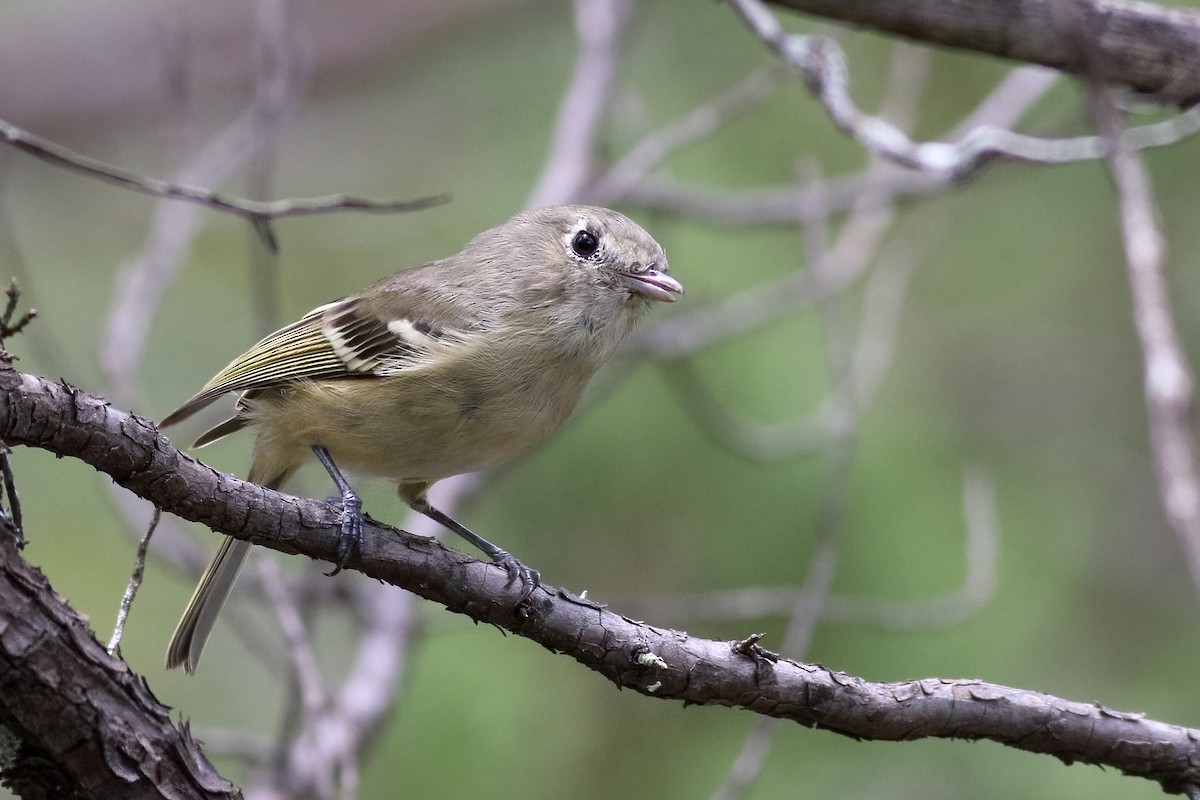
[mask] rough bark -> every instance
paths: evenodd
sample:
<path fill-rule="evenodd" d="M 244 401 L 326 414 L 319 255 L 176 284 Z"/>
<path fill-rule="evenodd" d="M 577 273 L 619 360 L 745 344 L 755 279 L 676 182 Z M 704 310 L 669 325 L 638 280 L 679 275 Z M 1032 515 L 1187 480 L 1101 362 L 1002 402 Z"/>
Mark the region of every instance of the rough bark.
<path fill-rule="evenodd" d="M 87 622 L 56 594 L 44 576 L 20 557 L 11 527 L 0 521 L 0 724 L 21 742 L 2 770 L 3 784 L 19 796 L 29 798 L 235 798 L 241 794 L 209 764 L 186 726 L 172 724 L 168 709 L 157 701 L 141 676 L 135 675 L 124 661 L 110 656 L 94 636 Z"/>

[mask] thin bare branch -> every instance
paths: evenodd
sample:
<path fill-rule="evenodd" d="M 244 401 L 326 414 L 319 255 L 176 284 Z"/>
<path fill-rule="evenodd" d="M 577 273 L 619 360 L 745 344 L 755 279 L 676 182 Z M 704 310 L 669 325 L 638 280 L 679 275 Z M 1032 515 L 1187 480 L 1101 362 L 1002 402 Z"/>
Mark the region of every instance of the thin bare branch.
<path fill-rule="evenodd" d="M 427 196 L 413 200 L 393 201 L 378 201 L 346 194 L 268 201 L 255 201 L 186 184 L 152 178 L 84 156 L 0 119 L 0 140 L 14 148 L 53 165 L 72 170 L 133 191 L 158 197 L 200 204 L 209 208 L 234 214 L 250 220 L 265 220 L 348 211 L 358 211 L 370 213 L 399 213 L 421 210 L 448 202 L 448 195 Z"/>
<path fill-rule="evenodd" d="M 29 323 L 37 317 L 37 311 L 30 308 L 14 319 L 21 295 L 17 282 L 14 278 L 3 292 L 7 299 L 3 310 L 0 314 L 0 346 L 2 346 L 5 340 L 21 333 Z"/>
<path fill-rule="evenodd" d="M 642 206 L 702 219 L 712 223 L 730 225 L 773 223 L 792 223 L 799 209 L 812 208 L 818 199 L 813 186 L 787 186 L 736 190 L 686 185 L 660 175 L 647 175 L 625 189 L 622 200 Z M 946 135 L 949 140 L 959 139 L 982 127 L 1008 128 L 1015 124 L 1060 78 L 1059 73 L 1040 67 L 1020 67 L 1014 69 L 959 123 Z M 899 169 L 881 178 L 869 167 L 861 172 L 827 178 L 821 191 L 825 203 L 835 212 L 848 211 L 862 194 L 868 182 L 882 180 L 886 191 L 898 200 L 915 198 L 945 190 L 949 183 L 942 177 Z"/>
<path fill-rule="evenodd" d="M 6 444 L 0 441 L 0 476 L 3 486 L 3 502 L 7 504 L 7 510 L 0 506 L 0 517 L 6 521 L 15 539 L 15 543 L 18 549 L 23 549 L 26 543 L 21 506 L 9 457 L 12 451 Z"/>
<path fill-rule="evenodd" d="M 1047 139 L 1015 133 L 1004 128 L 980 127 L 957 142 L 914 142 L 898 126 L 880 117 L 868 115 L 859 110 L 850 95 L 847 57 L 838 43 L 830 37 L 788 33 L 762 0 L 728 0 L 754 33 L 806 81 L 814 95 L 822 102 L 835 125 L 873 153 L 910 168 L 955 181 L 973 178 L 986 165 L 997 158 L 1044 164 L 1061 164 L 1104 158 L 1108 149 L 1102 137 L 1077 137 L 1065 139 Z M 1200 106 L 1162 122 L 1123 132 L 1123 144 L 1134 149 L 1163 146 L 1200 132 Z"/>
<path fill-rule="evenodd" d="M 113 633 L 106 648 L 110 655 L 117 654 L 124 631 L 124 627 L 134 600 L 143 580 L 145 569 L 146 557 L 150 543 L 161 516 L 161 510 L 155 507 L 152 518 L 139 542 L 136 552 L 134 566 L 125 591 L 120 604 Z"/>

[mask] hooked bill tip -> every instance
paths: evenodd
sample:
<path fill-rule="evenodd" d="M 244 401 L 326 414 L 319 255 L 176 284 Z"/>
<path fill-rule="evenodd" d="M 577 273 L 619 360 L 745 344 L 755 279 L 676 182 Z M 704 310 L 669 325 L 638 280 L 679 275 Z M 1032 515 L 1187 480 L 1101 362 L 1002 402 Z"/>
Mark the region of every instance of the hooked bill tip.
<path fill-rule="evenodd" d="M 685 292 L 681 283 L 667 273 L 654 270 L 648 270 L 642 273 L 632 274 L 627 274 L 629 291 L 643 296 L 649 299 L 662 302 L 673 302 Z"/>

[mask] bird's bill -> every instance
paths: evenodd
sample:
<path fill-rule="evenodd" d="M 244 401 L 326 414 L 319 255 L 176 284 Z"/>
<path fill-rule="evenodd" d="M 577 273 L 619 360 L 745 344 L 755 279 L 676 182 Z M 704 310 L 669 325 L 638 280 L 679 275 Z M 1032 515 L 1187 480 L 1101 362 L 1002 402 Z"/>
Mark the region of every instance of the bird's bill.
<path fill-rule="evenodd" d="M 662 302 L 674 302 L 678 295 L 684 294 L 684 288 L 678 281 L 666 273 L 655 270 L 648 270 L 637 274 L 628 273 L 624 275 L 627 281 L 629 292 L 643 296 L 649 299 Z"/>

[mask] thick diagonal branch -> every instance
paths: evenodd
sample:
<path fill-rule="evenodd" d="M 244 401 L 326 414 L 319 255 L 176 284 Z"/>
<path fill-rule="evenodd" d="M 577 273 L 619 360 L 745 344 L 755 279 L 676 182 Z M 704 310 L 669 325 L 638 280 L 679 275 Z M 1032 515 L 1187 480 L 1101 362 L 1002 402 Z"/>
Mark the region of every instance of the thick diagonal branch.
<path fill-rule="evenodd" d="M 780 658 L 752 644 L 709 640 L 635 621 L 545 583 L 532 596 L 532 612 L 521 618 L 513 613 L 521 589 L 507 585 L 504 569 L 446 548 L 435 542 L 368 521 L 362 552 L 349 567 L 408 590 L 477 621 L 491 623 L 571 657 L 620 686 L 653 697 L 742 708 L 863 739 L 906 740 L 934 737 L 990 740 L 1065 760 L 1105 765 L 1160 782 L 1169 792 L 1200 784 L 1200 731 L 1162 723 L 1088 703 L 1077 703 L 1036 692 L 969 680 L 933 679 L 879 684 L 817 666 Z M 0 439 L 11 445 L 28 445 L 84 460 L 128 489 L 171 512 L 223 533 L 285 552 L 333 562 L 340 528 L 338 509 L 321 502 L 280 494 L 216 471 L 173 448 L 150 422 L 112 407 L 104 399 L 53 381 L 7 369 L 0 371 Z"/>
<path fill-rule="evenodd" d="M 1054 0 L 973 0 L 969 3 L 947 0 L 769 0 L 775 5 L 904 37 L 929 44 L 947 46 L 1052 67 L 1077 74 L 1086 73 L 1071 42 L 1061 35 L 1052 18 Z M 1171 8 L 1148 2 L 1128 2 L 1124 0 L 1095 0 L 1096 47 L 1104 68 L 1100 78 L 1184 107 L 1200 100 L 1200 13 L 1192 9 Z"/>

